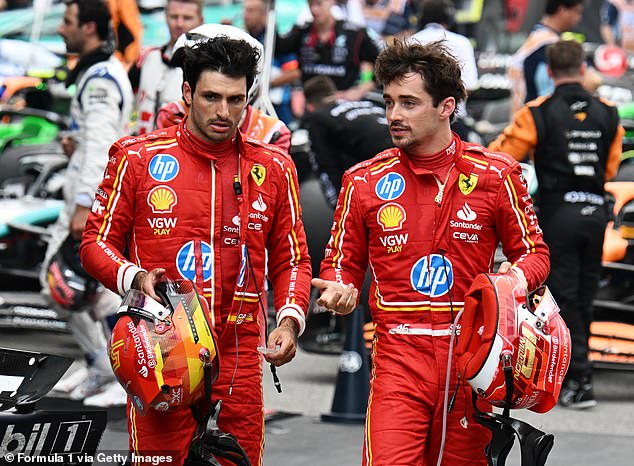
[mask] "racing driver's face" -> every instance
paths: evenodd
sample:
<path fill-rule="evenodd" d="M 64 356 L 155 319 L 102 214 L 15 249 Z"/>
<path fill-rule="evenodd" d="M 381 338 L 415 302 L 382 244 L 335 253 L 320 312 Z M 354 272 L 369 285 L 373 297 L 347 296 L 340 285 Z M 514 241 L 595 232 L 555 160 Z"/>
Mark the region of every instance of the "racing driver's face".
<path fill-rule="evenodd" d="M 439 141 L 448 131 L 448 120 L 455 107 L 455 101 L 451 96 L 445 99 L 435 106 L 431 95 L 424 89 L 422 77 L 417 73 L 407 73 L 400 79 L 395 80 L 385 85 L 383 95 L 386 108 L 386 114 L 392 139 L 394 144 L 408 154 L 425 154 L 434 152 L 438 144 L 444 144 L 445 140 Z"/>
<path fill-rule="evenodd" d="M 235 78 L 216 71 L 205 70 L 200 75 L 194 92 L 186 80 L 183 85 L 183 95 L 186 102 L 190 107 L 189 118 L 187 122 L 187 128 L 196 136 L 207 142 L 214 143 L 222 142 L 233 137 L 238 127 L 244 110 L 247 104 L 246 77 Z"/>

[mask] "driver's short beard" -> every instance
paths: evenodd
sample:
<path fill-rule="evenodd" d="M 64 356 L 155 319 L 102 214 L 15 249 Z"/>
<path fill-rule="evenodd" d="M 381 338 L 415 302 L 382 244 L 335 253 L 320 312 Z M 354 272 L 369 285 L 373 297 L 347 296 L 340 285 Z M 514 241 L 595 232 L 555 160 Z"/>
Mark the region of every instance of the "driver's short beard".
<path fill-rule="evenodd" d="M 410 149 L 415 146 L 415 142 L 412 137 L 402 138 L 401 137 L 399 141 L 396 141 L 392 136 L 392 141 L 395 146 L 405 152 L 408 152 L 408 149 Z"/>

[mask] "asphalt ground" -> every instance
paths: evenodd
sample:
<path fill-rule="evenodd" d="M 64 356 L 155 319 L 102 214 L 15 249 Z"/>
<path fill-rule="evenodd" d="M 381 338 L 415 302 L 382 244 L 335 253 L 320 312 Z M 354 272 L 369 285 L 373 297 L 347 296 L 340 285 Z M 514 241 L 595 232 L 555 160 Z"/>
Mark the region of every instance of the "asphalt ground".
<path fill-rule="evenodd" d="M 338 370 L 339 356 L 308 353 L 300 349 L 294 362 L 277 369 L 283 388 L 283 394 L 277 394 L 267 368 L 264 372 L 265 404 L 267 410 L 265 464 L 286 466 L 305 465 L 361 465 L 363 426 L 323 422 L 320 416 L 331 412 Z M 634 372 L 601 370 L 595 374 L 595 389 L 599 404 L 593 409 L 577 411 L 556 407 L 548 414 L 537 414 L 527 411 L 514 411 L 513 415 L 528 422 L 544 431 L 555 434 L 555 444 L 546 465 L 611 466 L 631 466 L 634 462 Z M 0 346 L 79 357 L 78 349 L 69 334 L 40 331 L 13 329 L 0 329 Z M 127 433 L 123 408 L 110 408 L 108 412 L 108 425 L 100 444 L 100 451 L 104 453 L 104 459 L 113 453 L 125 453 L 127 446 Z M 78 403 L 61 398 L 47 398 L 38 404 L 39 409 L 76 409 L 81 407 Z M 520 452 L 517 440 L 506 463 L 510 466 L 520 466 Z M 101 461 L 94 464 L 113 465 L 117 462 Z"/>
<path fill-rule="evenodd" d="M 363 434 L 363 425 L 355 426 L 321 422 L 320 415 L 331 411 L 339 357 L 310 354 L 300 351 L 291 365 L 278 370 L 284 389 L 282 396 L 277 394 L 269 380 L 265 376 L 265 404 L 269 409 L 301 414 L 301 416 L 269 422 L 266 428 L 266 441 L 265 460 L 268 465 L 361 465 Z M 595 391 L 599 402 L 597 406 L 588 410 L 570 410 L 557 406 L 547 414 L 538 414 L 525 410 L 513 411 L 512 415 L 544 431 L 555 435 L 555 443 L 547 461 L 548 466 L 594 466 L 598 465 L 615 466 L 631 466 L 634 462 L 634 373 L 619 371 L 597 371 L 595 375 Z M 505 464 L 511 466 L 521 466 L 519 446 L 517 440 Z"/>

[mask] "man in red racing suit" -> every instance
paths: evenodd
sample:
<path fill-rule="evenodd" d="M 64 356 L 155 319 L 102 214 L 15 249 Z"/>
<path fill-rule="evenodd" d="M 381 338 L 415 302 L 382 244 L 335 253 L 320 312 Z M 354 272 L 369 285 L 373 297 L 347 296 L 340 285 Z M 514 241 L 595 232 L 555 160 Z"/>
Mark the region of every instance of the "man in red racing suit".
<path fill-rule="evenodd" d="M 464 305 L 464 296 L 477 273 L 493 271 L 495 249 L 500 241 L 508 261 L 500 267 L 500 273 L 515 273 L 524 276 L 530 290 L 544 282 L 549 268 L 548 254 L 518 163 L 507 156 L 461 140 L 448 127 L 457 101 L 464 96 L 459 67 L 439 43 L 406 46 L 398 41 L 383 51 L 377 62 L 377 73 L 384 85 L 387 116 L 395 147 L 345 171 L 331 235 L 318 279 L 312 283 L 323 291 L 318 303 L 338 313 L 352 312 L 369 263 L 372 278 L 369 301 L 375 332 L 372 350 L 372 379 L 367 413 L 363 465 L 435 465 L 440 454 L 447 465 L 487 465 L 484 450 L 491 434 L 472 418 L 471 389 L 464 379 L 458 379 L 454 360 L 449 361 L 452 322 Z M 448 361 L 451 365 L 451 378 L 446 383 Z M 448 410 L 445 427 L 442 419 Z"/>
<path fill-rule="evenodd" d="M 266 273 L 273 285 L 278 327 L 270 333 L 268 347 L 275 347 L 282 327 L 294 327 L 293 339 L 303 332 L 310 286 L 311 265 L 301 218 L 298 183 L 293 162 L 287 154 L 275 147 L 244 137 L 236 130 L 241 112 L 238 105 L 245 96 L 244 86 L 235 88 L 233 76 L 202 69 L 196 88 L 183 95 L 191 100 L 191 113 L 178 125 L 141 136 L 123 138 L 112 146 L 103 180 L 97 192 L 82 244 L 81 257 L 87 271 L 112 290 L 122 294 L 132 287 L 151 295 L 153 287 L 147 289 L 146 282 L 149 278 L 191 279 L 209 306 L 211 323 L 218 337 L 220 374 L 212 389 L 213 400 L 222 399 L 223 404 L 218 423 L 221 430 L 234 434 L 254 465 L 261 464 L 263 445 L 262 357 L 257 350 L 265 320 L 261 307 Z M 140 454 L 170 454 L 174 465 L 182 464 L 197 426 L 190 409 L 181 408 L 164 412 L 152 411 L 142 417 L 129 401 L 128 418 L 131 451 Z M 229 53 L 245 42 L 225 38 L 216 38 L 204 43 L 212 50 L 219 42 Z M 195 120 L 206 122 L 215 117 L 204 129 L 218 140 L 214 142 L 194 134 Z M 265 355 L 268 361 L 279 366 L 293 357 L 295 347 L 292 343 L 292 353 L 283 361 L 274 359 L 276 353 Z M 229 107 L 233 113 L 218 117 L 207 110 L 207 106 L 217 106 L 218 116 Z M 229 123 L 235 132 L 226 134 Z"/>

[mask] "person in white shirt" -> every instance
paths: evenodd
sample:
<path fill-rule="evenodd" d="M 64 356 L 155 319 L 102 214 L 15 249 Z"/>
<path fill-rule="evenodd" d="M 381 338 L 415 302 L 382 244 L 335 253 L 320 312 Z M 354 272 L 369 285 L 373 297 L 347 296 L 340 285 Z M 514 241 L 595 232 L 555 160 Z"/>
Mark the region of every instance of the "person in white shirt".
<path fill-rule="evenodd" d="M 203 0 L 168 0 L 165 10 L 165 15 L 170 38 L 168 43 L 161 47 L 152 48 L 141 56 L 137 64 L 130 72 L 130 78 L 136 93 L 136 97 L 138 116 L 136 134 L 146 134 L 157 128 L 156 122 L 159 110 L 164 104 L 181 98 L 182 94 L 181 88 L 183 80 L 181 68 L 174 66 L 171 62 L 174 44 L 180 36 L 203 23 Z"/>
<path fill-rule="evenodd" d="M 87 362 L 87 369 L 63 380 L 56 390 L 68 392 L 71 399 L 82 400 L 88 405 L 108 406 L 125 403 L 125 393 L 116 381 L 111 369 L 101 320 L 120 305 L 120 296 L 102 288 L 91 292 L 87 283 L 75 293 L 67 284 L 70 270 L 85 278 L 87 274 L 80 266 L 77 250 L 90 212 L 100 207 L 95 202 L 95 193 L 109 160 L 108 151 L 111 144 L 127 132 L 133 101 L 132 89 L 124 66 L 115 56 L 108 40 L 112 14 L 101 0 L 67 0 L 63 18 L 57 30 L 65 42 L 67 54 L 78 54 L 78 62 L 66 78 L 66 87 L 75 86 L 70 110 L 71 130 L 61 141 L 64 152 L 69 158 L 63 185 L 64 205 L 55 224 L 49 230 L 50 235 L 39 278 L 43 293 L 54 307 L 69 312 L 69 327 Z M 68 268 L 60 268 L 57 257 L 62 257 Z"/>
<path fill-rule="evenodd" d="M 454 15 L 454 9 L 452 3 L 447 0 L 426 0 L 422 2 L 419 20 L 419 25 L 422 29 L 410 37 L 409 41 L 423 44 L 443 40 L 448 50 L 458 61 L 461 67 L 461 76 L 467 92 L 473 92 L 478 86 L 478 74 L 473 45 L 467 37 L 448 30 Z M 461 120 L 467 115 L 464 101 L 458 107 L 455 120 L 452 124 L 452 128 L 463 139 L 468 139 L 466 128 Z"/>

